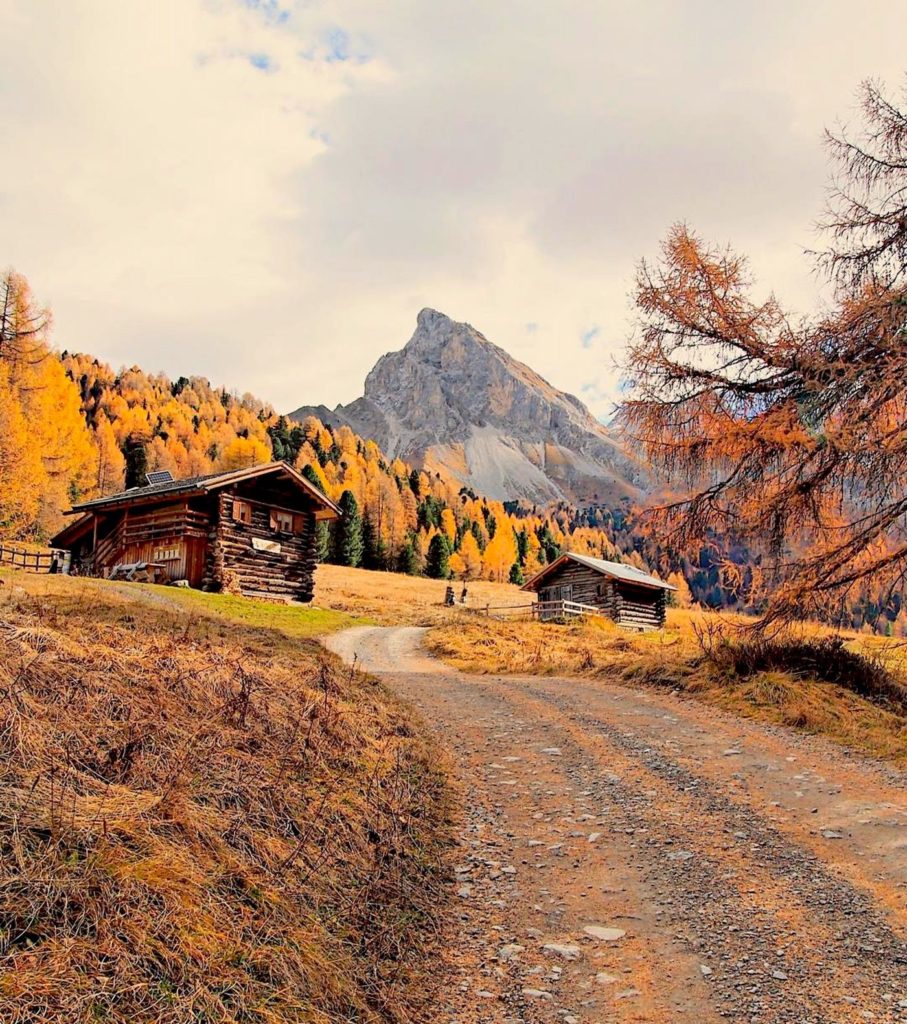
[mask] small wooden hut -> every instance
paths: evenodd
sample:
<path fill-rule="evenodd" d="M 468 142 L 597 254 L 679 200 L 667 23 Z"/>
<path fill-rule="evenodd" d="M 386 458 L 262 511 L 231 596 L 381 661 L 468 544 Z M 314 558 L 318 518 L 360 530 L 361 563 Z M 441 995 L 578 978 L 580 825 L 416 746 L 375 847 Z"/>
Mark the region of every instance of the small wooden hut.
<path fill-rule="evenodd" d="M 319 520 L 338 518 L 340 509 L 289 464 L 279 462 L 223 473 L 172 481 L 168 474 L 151 474 L 148 485 L 76 505 L 69 513 L 80 517 L 51 540 L 54 547 L 71 551 L 74 570 L 97 576 L 109 575 L 116 565 L 148 564 L 161 568 L 165 580 L 186 582 L 193 587 L 212 590 L 236 587 L 243 595 L 310 601 L 313 595 L 316 558 L 316 525 Z"/>
<path fill-rule="evenodd" d="M 540 607 L 539 616 L 542 620 L 564 618 L 564 611 L 571 613 L 580 610 L 571 606 L 599 609 L 620 625 L 638 629 L 660 629 L 665 623 L 667 594 L 676 589 L 669 584 L 630 565 L 597 559 L 589 556 L 568 552 L 546 566 L 523 586 L 523 590 L 537 593 Z"/>

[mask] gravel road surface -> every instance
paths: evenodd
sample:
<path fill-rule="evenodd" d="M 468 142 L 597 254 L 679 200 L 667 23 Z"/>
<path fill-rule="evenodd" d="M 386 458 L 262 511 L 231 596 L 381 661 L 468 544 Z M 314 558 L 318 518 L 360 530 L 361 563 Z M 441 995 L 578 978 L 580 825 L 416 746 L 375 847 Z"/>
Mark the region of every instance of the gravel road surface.
<path fill-rule="evenodd" d="M 332 636 L 327 645 L 347 661 L 377 675 L 418 708 L 451 756 L 462 788 L 464 815 L 454 882 L 461 927 L 444 958 L 438 1022 L 601 1024 L 608 1022 L 738 1021 L 753 1024 L 819 1024 L 862 1021 L 907 1022 L 907 790 L 903 773 L 860 759 L 816 738 L 739 719 L 679 696 L 589 680 L 474 676 L 458 673 L 427 656 L 421 648 L 424 629 L 359 628 Z"/>

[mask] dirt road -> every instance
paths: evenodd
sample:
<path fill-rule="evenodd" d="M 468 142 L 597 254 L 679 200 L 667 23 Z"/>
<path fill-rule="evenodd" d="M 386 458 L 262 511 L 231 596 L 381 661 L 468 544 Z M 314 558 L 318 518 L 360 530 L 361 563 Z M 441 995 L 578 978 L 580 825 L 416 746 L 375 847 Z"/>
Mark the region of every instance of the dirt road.
<path fill-rule="evenodd" d="M 458 942 L 451 947 L 436 1020 L 446 1022 L 707 1022 L 727 1020 L 761 1024 L 907 1020 L 907 793 L 903 774 L 846 755 L 837 747 L 791 732 L 742 721 L 680 697 L 587 680 L 464 676 L 423 654 L 420 628 L 362 628 L 332 636 L 329 647 L 375 674 L 416 705 L 451 754 L 461 780 L 466 811 L 455 884 L 462 918 Z"/>

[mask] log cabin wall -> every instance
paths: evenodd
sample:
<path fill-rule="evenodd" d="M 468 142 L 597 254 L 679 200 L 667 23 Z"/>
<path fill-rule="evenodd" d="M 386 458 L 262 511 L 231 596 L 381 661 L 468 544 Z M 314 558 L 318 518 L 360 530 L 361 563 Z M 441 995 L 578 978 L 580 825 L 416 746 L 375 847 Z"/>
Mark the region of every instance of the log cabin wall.
<path fill-rule="evenodd" d="M 616 581 L 616 613 L 614 617 L 619 624 L 641 629 L 661 628 L 664 624 L 666 601 L 664 590 L 637 586 L 621 581 Z"/>
<path fill-rule="evenodd" d="M 545 594 L 555 588 L 571 587 L 571 596 L 567 598 L 560 596 L 552 599 L 565 599 L 602 608 L 609 608 L 611 601 L 611 581 L 593 569 L 573 561 L 569 561 L 545 581 L 544 586 L 539 589 L 539 600 L 546 600 Z"/>
<path fill-rule="evenodd" d="M 301 508 L 297 498 L 294 507 L 289 503 L 286 495 L 259 490 L 254 493 L 223 492 L 219 494 L 214 527 L 209 535 L 208 554 L 205 569 L 205 583 L 217 589 L 223 589 L 232 575 L 243 595 L 310 601 L 313 595 L 316 558 L 315 517 L 311 508 Z M 273 529 L 271 523 L 272 508 L 287 509 L 300 518 L 300 531 L 292 533 Z M 251 522 L 245 523 L 234 520 L 233 507 L 235 501 L 247 502 L 251 509 Z M 268 549 L 256 549 L 255 540 Z"/>
<path fill-rule="evenodd" d="M 121 522 L 122 544 L 119 562 L 153 562 L 163 565 L 168 580 L 185 580 L 195 587 L 200 585 L 203 577 L 209 521 L 208 513 L 186 501 L 181 503 L 143 511 L 126 509 Z"/>

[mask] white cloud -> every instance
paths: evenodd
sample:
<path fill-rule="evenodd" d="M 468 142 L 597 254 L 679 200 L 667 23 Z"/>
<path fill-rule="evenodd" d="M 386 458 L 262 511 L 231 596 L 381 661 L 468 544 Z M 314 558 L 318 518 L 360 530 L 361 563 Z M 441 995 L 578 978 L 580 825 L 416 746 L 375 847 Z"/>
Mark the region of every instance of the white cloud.
<path fill-rule="evenodd" d="M 443 0 L 276 2 L 272 0 L 83 0 L 78 4 L 0 0 L 5 59 L 0 75 L 5 157 L 0 167 L 1 260 L 23 271 L 54 309 L 58 345 L 177 374 L 198 372 L 290 408 L 301 402 L 350 400 L 377 356 L 406 342 L 420 307 L 430 305 L 470 322 L 560 386 L 584 395 L 597 413 L 606 413 L 617 382 L 614 361 L 631 324 L 628 297 L 635 261 L 654 252 L 670 222 L 685 217 L 703 234 L 751 253 L 758 278 L 801 309 L 813 304 L 817 287 L 800 250 L 814 242 L 810 226 L 821 210 L 826 173 L 821 128 L 852 111 L 855 87 L 867 74 L 901 85 L 904 8 L 883 0 L 854 18 L 852 5 L 836 0 L 819 4 L 646 3 Z"/>

